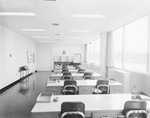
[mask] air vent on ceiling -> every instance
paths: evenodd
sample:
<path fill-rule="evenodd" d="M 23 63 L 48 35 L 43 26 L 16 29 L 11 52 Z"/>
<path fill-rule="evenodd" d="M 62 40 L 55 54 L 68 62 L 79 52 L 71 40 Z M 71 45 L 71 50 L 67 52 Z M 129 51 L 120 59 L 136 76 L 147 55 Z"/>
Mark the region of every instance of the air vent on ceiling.
<path fill-rule="evenodd" d="M 54 34 L 57 35 L 61 35 L 59 34 Z"/>
<path fill-rule="evenodd" d="M 52 23 L 52 25 L 56 26 L 60 26 L 59 25 L 58 23 Z"/>

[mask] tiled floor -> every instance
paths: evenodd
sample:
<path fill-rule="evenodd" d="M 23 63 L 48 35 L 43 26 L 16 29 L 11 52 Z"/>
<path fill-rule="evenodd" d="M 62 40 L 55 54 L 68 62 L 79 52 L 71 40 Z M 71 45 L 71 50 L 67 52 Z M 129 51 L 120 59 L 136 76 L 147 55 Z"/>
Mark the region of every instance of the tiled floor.
<path fill-rule="evenodd" d="M 12 88 L 1 94 L 0 95 L 0 118 L 31 118 L 31 111 L 35 103 L 36 99 L 36 98 L 40 92 L 45 91 L 45 85 L 47 81 L 49 76 L 50 76 L 50 72 L 39 72 L 35 73 L 28 78 L 28 81 L 25 80 L 12 87 Z"/>

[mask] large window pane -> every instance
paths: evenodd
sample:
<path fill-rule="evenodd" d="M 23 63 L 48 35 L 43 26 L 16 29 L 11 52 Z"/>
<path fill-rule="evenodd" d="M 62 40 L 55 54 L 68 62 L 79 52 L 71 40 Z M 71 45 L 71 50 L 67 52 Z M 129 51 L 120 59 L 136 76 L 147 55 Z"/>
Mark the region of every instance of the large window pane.
<path fill-rule="evenodd" d="M 114 52 L 114 67 L 118 68 L 122 68 L 122 58 L 123 60 L 122 53 L 122 49 L 123 49 L 122 45 L 123 33 L 123 29 L 121 28 L 119 29 L 114 31 L 113 34 L 113 44 L 114 48 L 113 46 Z"/>
<path fill-rule="evenodd" d="M 91 60 L 91 55 L 90 57 L 91 53 L 91 46 L 89 42 L 87 45 L 87 62 L 89 63 Z"/>
<path fill-rule="evenodd" d="M 95 63 L 100 65 L 100 39 L 96 39 L 98 40 L 95 40 Z"/>
<path fill-rule="evenodd" d="M 91 63 L 94 63 L 94 61 L 95 57 L 94 59 L 95 53 L 94 55 L 95 49 L 95 45 L 93 41 L 91 44 L 91 56 L 90 54 L 91 58 Z"/>
<path fill-rule="evenodd" d="M 132 23 L 125 26 L 125 52 L 124 65 L 125 69 L 134 71 L 143 72 L 147 72 L 147 44 L 148 22 L 148 17 L 144 17 L 144 18 L 138 20 Z"/>

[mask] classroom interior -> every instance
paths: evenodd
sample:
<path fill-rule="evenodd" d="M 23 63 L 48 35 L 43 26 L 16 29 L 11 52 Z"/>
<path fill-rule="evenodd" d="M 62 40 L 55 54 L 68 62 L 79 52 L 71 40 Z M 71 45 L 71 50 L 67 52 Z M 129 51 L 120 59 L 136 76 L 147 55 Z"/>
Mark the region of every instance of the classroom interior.
<path fill-rule="evenodd" d="M 50 92 L 57 95 L 61 98 L 62 91 L 60 86 L 63 86 L 61 71 L 55 73 L 55 71 L 59 71 L 65 65 L 72 68 L 72 73 L 76 72 L 75 67 L 79 66 L 88 71 L 92 71 L 94 80 L 88 81 L 89 80 L 82 81 L 78 92 L 81 97 L 85 94 L 92 95 L 92 90 L 95 85 L 91 85 L 92 81 L 96 84 L 96 80 L 109 80 L 109 93 L 111 99 L 111 95 L 120 95 L 125 96 L 127 94 L 143 95 L 150 98 L 150 40 L 149 42 L 150 34 L 150 0 L 113 0 L 109 1 L 103 0 L 28 0 L 0 0 L 0 105 L 0 118 L 57 118 L 59 114 L 43 114 L 51 111 L 46 111 L 36 108 L 38 107 L 37 98 L 41 92 Z M 116 113 L 108 112 L 103 115 L 99 114 L 99 112 L 92 112 L 86 108 L 86 110 L 91 112 L 86 112 L 86 117 L 95 118 L 104 117 L 116 118 L 118 111 Z M 73 78 L 77 78 L 78 86 L 83 76 L 72 74 Z M 51 86 L 59 88 L 59 91 L 53 93 Z M 147 102 L 149 110 L 150 112 L 150 103 Z M 56 83 L 51 83 L 51 80 L 56 81 Z M 47 110 L 45 104 L 42 106 Z M 91 89 L 88 88 L 89 82 Z M 82 82 L 85 84 L 88 83 L 88 85 L 83 85 Z M 117 109 L 121 107 L 116 105 Z M 89 90 L 85 92 L 85 88 Z"/>

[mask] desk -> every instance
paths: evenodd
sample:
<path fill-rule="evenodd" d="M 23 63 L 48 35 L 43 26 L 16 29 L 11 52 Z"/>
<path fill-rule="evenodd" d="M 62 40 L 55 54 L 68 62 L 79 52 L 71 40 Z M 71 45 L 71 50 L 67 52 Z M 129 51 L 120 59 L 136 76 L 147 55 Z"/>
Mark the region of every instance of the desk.
<path fill-rule="evenodd" d="M 68 71 L 72 73 L 77 73 L 79 71 L 74 69 L 69 69 Z M 63 71 L 61 70 L 54 70 L 54 73 L 61 73 Z"/>
<path fill-rule="evenodd" d="M 75 80 L 77 81 L 78 91 L 79 89 L 79 94 L 92 94 L 92 89 L 95 88 L 97 80 Z M 61 94 L 61 90 L 62 90 L 64 84 L 64 80 L 50 81 L 48 79 L 48 83 L 46 85 L 46 90 L 47 92 L 51 92 L 55 94 L 55 95 L 59 95 Z M 110 92 L 111 94 L 114 93 L 123 93 L 123 85 L 120 83 L 116 81 L 109 81 L 110 88 Z"/>
<path fill-rule="evenodd" d="M 72 73 L 73 80 L 74 79 L 83 79 L 83 75 L 85 74 L 82 73 Z M 62 73 L 53 73 L 52 72 L 51 79 L 61 79 L 63 75 Z M 93 73 L 92 75 L 94 79 L 97 79 L 102 78 L 102 75 L 98 73 Z"/>
<path fill-rule="evenodd" d="M 76 101 L 80 101 L 84 103 L 85 105 L 85 115 L 88 116 L 91 114 L 93 115 L 93 118 L 100 118 L 100 116 L 109 116 L 109 118 L 116 118 L 119 113 L 121 113 L 124 107 L 124 103 L 129 100 L 131 100 L 131 94 L 107 94 L 103 95 L 105 94 L 101 95 L 59 95 L 55 96 L 54 94 L 53 98 L 58 97 L 58 102 L 53 102 L 53 101 L 49 103 L 36 103 L 31 112 L 33 118 L 58 118 L 58 114 L 60 113 L 61 108 L 61 104 L 66 101 L 72 101 L 70 102 Z M 150 99 L 149 97 L 149 101 L 145 101 L 147 102 L 147 110 L 150 110 Z"/>
<path fill-rule="evenodd" d="M 72 73 L 77 73 L 79 71 L 74 69 L 69 69 L 68 71 Z M 54 73 L 61 73 L 63 71 L 61 70 L 54 70 Z M 93 73 L 93 71 L 91 70 L 85 70 L 85 72 L 89 72 Z"/>

